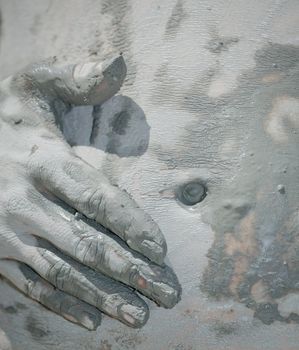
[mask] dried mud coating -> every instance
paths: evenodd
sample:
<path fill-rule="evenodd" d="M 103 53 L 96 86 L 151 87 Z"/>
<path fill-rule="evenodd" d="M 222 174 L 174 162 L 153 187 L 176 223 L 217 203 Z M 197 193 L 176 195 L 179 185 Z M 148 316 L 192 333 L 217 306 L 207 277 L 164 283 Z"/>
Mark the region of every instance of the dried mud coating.
<path fill-rule="evenodd" d="M 141 209 L 128 193 L 111 184 L 102 173 L 81 159 L 65 141 L 58 127 L 63 125 L 63 118 L 73 105 L 100 105 L 114 95 L 120 88 L 126 76 L 126 65 L 122 56 L 117 56 L 105 61 L 94 61 L 60 67 L 54 60 L 32 65 L 21 72 L 3 81 L 0 86 L 0 166 L 1 170 L 0 181 L 1 191 L 0 202 L 0 274 L 28 296 L 69 320 L 93 331 L 101 322 L 101 311 L 132 327 L 139 328 L 147 322 L 149 315 L 148 305 L 136 294 L 135 289 L 165 308 L 171 308 L 180 300 L 180 286 L 174 273 L 164 262 L 166 251 L 166 242 L 158 226 L 149 215 Z M 118 120 L 123 119 L 120 113 Z"/>

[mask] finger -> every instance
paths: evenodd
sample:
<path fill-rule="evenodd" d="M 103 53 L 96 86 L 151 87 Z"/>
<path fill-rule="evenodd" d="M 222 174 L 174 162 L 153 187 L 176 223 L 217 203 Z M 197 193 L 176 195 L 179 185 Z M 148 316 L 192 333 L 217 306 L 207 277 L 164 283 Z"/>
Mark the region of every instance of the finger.
<path fill-rule="evenodd" d="M 179 283 L 175 275 L 169 267 L 165 266 L 161 267 L 154 264 L 147 260 L 143 259 L 141 255 L 133 252 L 120 240 L 113 237 L 101 227 L 95 228 L 90 226 L 79 217 L 75 216 L 62 206 L 44 197 L 37 192 L 32 199 L 34 203 L 29 211 L 28 210 L 18 219 L 31 228 L 35 235 L 44 238 L 68 255 L 86 265 L 134 288 L 160 305 L 169 308 L 173 307 L 179 300 L 181 291 Z"/>
<path fill-rule="evenodd" d="M 78 157 L 72 155 L 61 147 L 59 159 L 51 159 L 45 160 L 44 152 L 35 152 L 31 159 L 31 169 L 33 169 L 33 176 L 39 180 L 47 189 L 68 204 L 91 219 L 93 219 L 107 228 L 124 240 L 132 249 L 137 251 L 158 264 L 162 264 L 167 250 L 166 242 L 158 226 L 148 214 L 144 212 L 128 194 L 117 187 L 111 185 L 105 177 L 97 170 Z"/>
<path fill-rule="evenodd" d="M 14 77 L 12 86 L 22 93 L 26 92 L 35 95 L 37 93 L 49 102 L 59 99 L 67 103 L 78 105 L 93 105 L 100 104 L 114 95 L 120 88 L 126 76 L 126 66 L 123 57 L 120 55 L 104 61 L 85 62 L 81 64 L 71 65 L 60 67 L 55 64 L 55 58 L 50 62 L 46 62 L 32 65 L 23 72 Z"/>
<path fill-rule="evenodd" d="M 74 297 L 54 288 L 54 287 L 39 276 L 31 269 L 26 265 L 10 260 L 2 260 L 0 263 L 0 274 L 12 283 L 16 287 L 26 295 L 32 299 L 37 301 L 52 311 L 62 316 L 66 319 L 74 323 L 76 323 L 90 330 L 94 330 L 101 324 L 101 315 L 100 311 Z"/>
<path fill-rule="evenodd" d="M 149 314 L 147 304 L 130 289 L 125 286 L 82 265 L 63 255 L 52 247 L 50 249 L 44 242 L 43 244 L 48 248 L 36 247 L 27 248 L 24 258 L 24 263 L 28 265 L 42 277 L 60 290 L 69 294 L 89 304 L 94 306 L 108 315 L 119 320 L 129 326 L 136 328 L 142 327 L 147 321 Z"/>

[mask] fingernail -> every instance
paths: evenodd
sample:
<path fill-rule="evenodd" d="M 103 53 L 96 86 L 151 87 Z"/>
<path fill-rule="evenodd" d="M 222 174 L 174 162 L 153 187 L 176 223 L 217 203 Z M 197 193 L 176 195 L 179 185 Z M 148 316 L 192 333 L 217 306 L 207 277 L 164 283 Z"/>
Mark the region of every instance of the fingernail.
<path fill-rule="evenodd" d="M 181 297 L 181 287 L 179 282 L 174 274 L 170 268 L 166 267 L 162 268 L 156 265 L 152 264 L 151 267 L 145 266 L 144 265 L 139 267 L 139 273 L 135 274 L 135 278 L 133 282 L 136 289 L 137 289 L 143 294 L 153 300 L 158 304 L 166 308 L 171 308 L 175 306 L 179 301 Z"/>
<path fill-rule="evenodd" d="M 167 308 L 171 308 L 175 306 L 179 301 L 181 296 L 181 290 L 180 286 L 177 286 L 177 289 L 174 288 L 168 285 L 163 283 L 155 282 L 154 285 L 154 291 L 157 296 L 159 296 L 159 300 L 161 304 L 162 305 Z"/>
<path fill-rule="evenodd" d="M 109 73 L 110 75 L 120 79 L 126 72 L 126 65 L 123 57 L 121 56 L 116 56 L 111 59 L 108 59 L 103 62 L 102 67 L 103 74 L 105 74 Z"/>
<path fill-rule="evenodd" d="M 130 325 L 131 327 L 138 328 L 142 327 L 147 321 L 149 316 L 149 314 L 148 309 L 142 308 L 127 304 L 126 304 L 121 307 L 120 312 L 121 316 L 125 322 L 125 323 Z"/>
<path fill-rule="evenodd" d="M 99 325 L 100 325 L 101 321 L 101 319 L 100 314 L 93 314 L 86 312 L 82 312 L 82 316 L 80 318 L 79 323 L 89 330 L 96 330 Z"/>

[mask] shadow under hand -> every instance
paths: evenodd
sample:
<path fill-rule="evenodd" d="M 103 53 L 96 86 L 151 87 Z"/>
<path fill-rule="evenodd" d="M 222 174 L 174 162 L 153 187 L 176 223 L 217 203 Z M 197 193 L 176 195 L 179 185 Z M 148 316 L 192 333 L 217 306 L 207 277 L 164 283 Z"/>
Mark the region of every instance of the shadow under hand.
<path fill-rule="evenodd" d="M 62 131 L 67 141 L 71 146 L 80 145 L 91 146 L 111 154 L 115 154 L 121 157 L 139 156 L 145 153 L 148 147 L 150 135 L 150 127 L 147 122 L 145 115 L 141 107 L 135 103 L 132 99 L 126 96 L 118 95 L 110 99 L 101 105 L 92 107 L 92 106 L 73 107 L 64 117 L 62 124 Z"/>

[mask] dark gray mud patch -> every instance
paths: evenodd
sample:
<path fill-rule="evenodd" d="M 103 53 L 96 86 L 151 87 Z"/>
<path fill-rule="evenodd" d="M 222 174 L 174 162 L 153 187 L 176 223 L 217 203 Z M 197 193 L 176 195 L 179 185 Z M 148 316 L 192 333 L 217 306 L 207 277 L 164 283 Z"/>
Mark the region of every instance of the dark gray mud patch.
<path fill-rule="evenodd" d="M 254 316 L 261 320 L 264 324 L 270 325 L 271 324 L 276 320 L 284 321 L 283 320 L 283 318 L 279 315 L 277 304 L 266 303 L 262 303 L 257 305 Z"/>
<path fill-rule="evenodd" d="M 15 306 L 18 310 L 24 310 L 28 309 L 28 306 L 22 303 L 18 302 L 17 303 L 16 301 Z"/>
<path fill-rule="evenodd" d="M 18 312 L 17 308 L 13 306 L 3 306 L 1 303 L 0 306 L 0 310 L 8 314 L 17 314 Z"/>
<path fill-rule="evenodd" d="M 239 42 L 239 38 L 235 37 L 223 37 L 216 35 L 207 43 L 206 48 L 207 49 L 212 53 L 216 54 L 220 54 L 225 51 L 228 51 L 231 46 Z"/>
<path fill-rule="evenodd" d="M 93 113 L 93 123 L 90 141 L 91 146 L 103 150 L 108 153 L 115 154 L 120 157 L 139 156 L 145 153 L 149 145 L 150 133 L 150 128 L 148 124 L 144 113 L 140 106 L 135 103 L 132 99 L 126 96 L 119 95 L 114 97 L 100 106 L 95 107 Z"/>
<path fill-rule="evenodd" d="M 130 113 L 129 115 L 128 111 L 124 110 L 115 114 L 113 119 L 110 123 L 110 125 L 112 128 L 112 132 L 113 132 L 119 135 L 125 135 L 126 133 L 126 128 L 128 127 L 129 121 L 131 118 Z"/>
<path fill-rule="evenodd" d="M 176 36 L 183 21 L 187 16 L 186 11 L 185 13 L 184 5 L 182 0 L 178 0 L 175 5 L 169 18 L 166 25 L 165 32 L 165 36 L 169 38 L 172 38 Z"/>
<path fill-rule="evenodd" d="M 26 329 L 31 335 L 34 339 L 39 340 L 44 337 L 48 336 L 49 332 L 44 326 L 43 322 L 42 322 L 32 315 L 32 314 L 26 317 L 26 323 L 25 327 Z"/>

